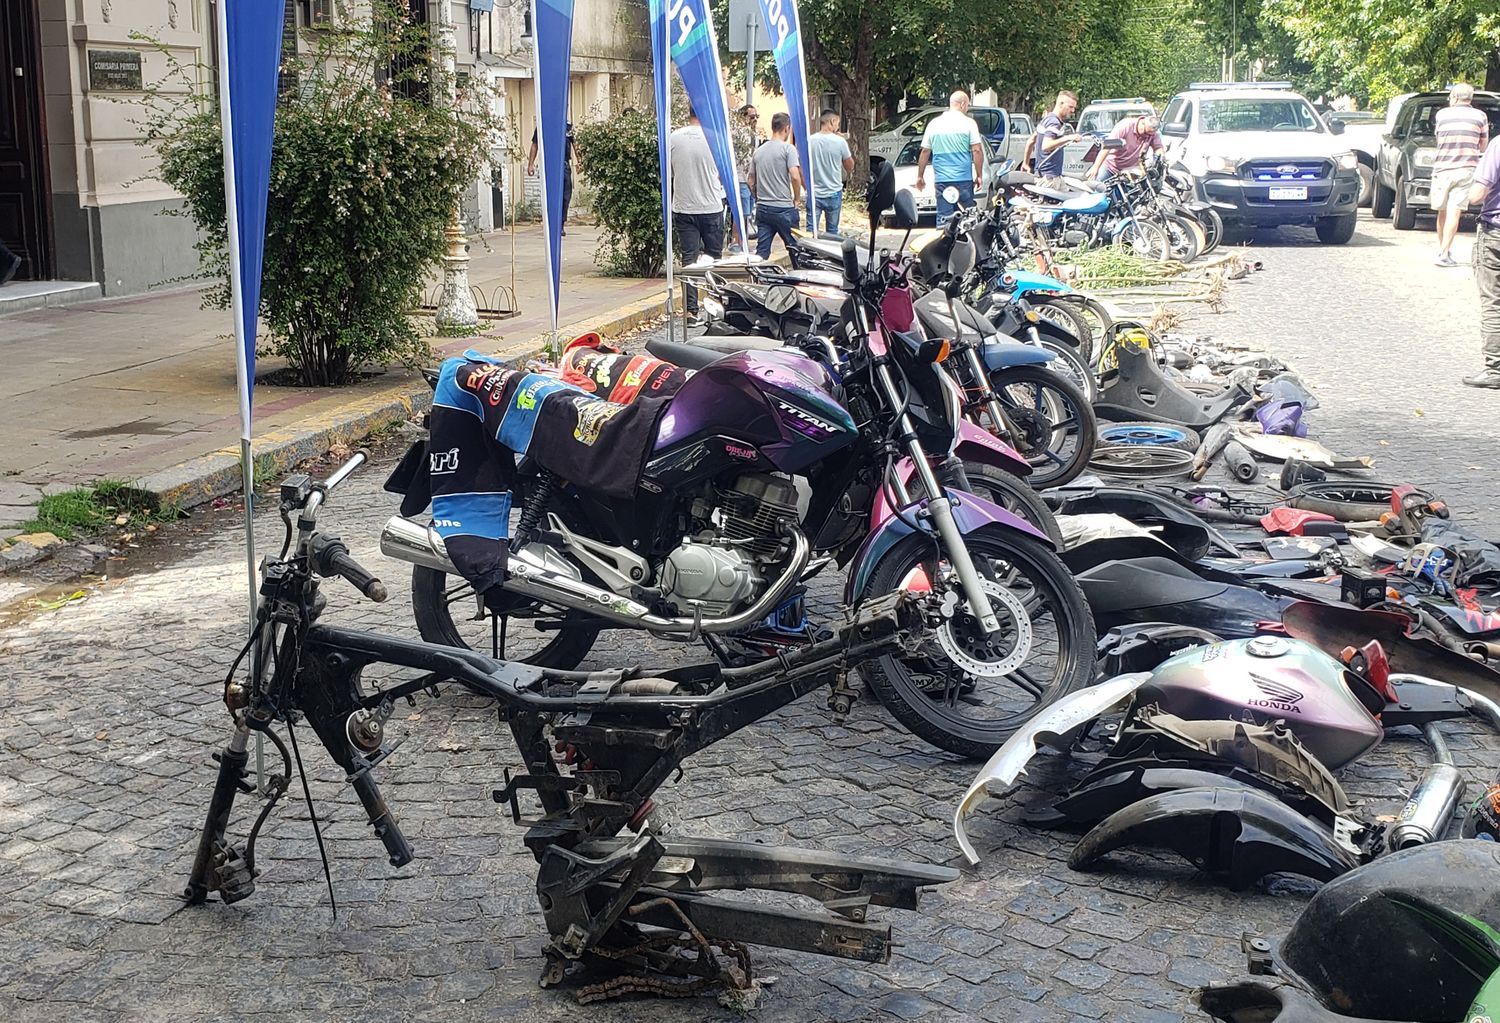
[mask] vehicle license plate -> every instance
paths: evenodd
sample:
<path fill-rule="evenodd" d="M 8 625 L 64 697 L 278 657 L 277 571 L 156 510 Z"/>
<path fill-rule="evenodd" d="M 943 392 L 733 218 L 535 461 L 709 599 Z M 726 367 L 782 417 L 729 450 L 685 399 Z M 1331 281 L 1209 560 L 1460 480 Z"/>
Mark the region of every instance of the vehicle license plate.
<path fill-rule="evenodd" d="M 1307 200 L 1307 186 L 1285 186 L 1283 187 L 1269 187 L 1269 200 Z"/>

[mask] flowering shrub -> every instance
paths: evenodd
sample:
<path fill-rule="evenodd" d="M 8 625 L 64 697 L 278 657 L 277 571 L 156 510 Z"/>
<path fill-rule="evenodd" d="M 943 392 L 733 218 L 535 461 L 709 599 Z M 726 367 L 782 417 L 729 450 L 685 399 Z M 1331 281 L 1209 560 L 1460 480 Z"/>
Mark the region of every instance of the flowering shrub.
<path fill-rule="evenodd" d="M 424 97 L 433 84 L 428 31 L 394 7 L 361 25 L 320 33 L 316 52 L 283 58 L 283 80 L 295 82 L 277 107 L 270 181 L 261 308 L 272 354 L 284 356 L 310 386 L 350 383 L 363 367 L 393 361 L 416 363 L 429 351 L 410 315 L 445 250 L 443 231 L 465 182 L 473 180 L 484 157 L 487 126 L 462 110 L 434 109 Z M 206 97 L 185 116 L 169 110 L 156 118 L 149 137 L 161 157 L 161 178 L 185 195 L 187 211 L 199 228 L 201 270 L 219 281 L 205 301 L 225 307 L 229 296 L 222 148 L 217 107 Z"/>

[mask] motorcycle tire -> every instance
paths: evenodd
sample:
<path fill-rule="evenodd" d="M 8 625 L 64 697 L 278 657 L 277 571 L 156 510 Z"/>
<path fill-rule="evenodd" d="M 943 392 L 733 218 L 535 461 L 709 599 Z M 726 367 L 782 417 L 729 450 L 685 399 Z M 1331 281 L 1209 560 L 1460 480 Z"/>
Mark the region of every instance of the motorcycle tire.
<path fill-rule="evenodd" d="M 1087 361 L 1093 350 L 1094 329 L 1084 315 L 1068 304 L 1052 299 L 1031 299 L 1031 306 L 1042 319 L 1056 324 L 1075 335 L 1078 340 L 1077 350 Z"/>
<path fill-rule="evenodd" d="M 1199 257 L 1199 237 L 1181 217 L 1170 216 L 1164 218 L 1160 225 L 1172 244 L 1172 258 L 1180 263 L 1191 263 Z"/>
<path fill-rule="evenodd" d="M 493 650 L 487 641 L 477 647 L 467 639 L 452 615 L 452 605 L 462 599 L 475 607 L 472 588 L 462 584 L 449 587 L 447 574 L 424 566 L 414 566 L 412 577 L 412 598 L 414 615 L 421 636 L 426 642 L 464 649 L 471 649 L 488 656 Z M 577 667 L 588 655 L 601 629 L 600 625 L 581 624 L 561 625 L 550 639 L 518 656 L 512 651 L 513 631 L 521 618 L 511 617 L 507 624 L 505 659 L 558 670 L 570 670 Z M 491 632 L 494 614 L 487 611 L 483 619 L 473 623 L 471 638 L 477 642 Z M 517 598 L 518 609 L 538 606 Z"/>
<path fill-rule="evenodd" d="M 1171 250 L 1171 241 L 1165 230 L 1156 224 L 1136 219 L 1132 219 L 1125 222 L 1116 233 L 1113 240 L 1115 244 L 1142 258 L 1163 262 L 1170 258 Z"/>
<path fill-rule="evenodd" d="M 1194 453 L 1201 444 L 1201 437 L 1197 432 L 1189 428 L 1172 424 L 1147 421 L 1102 422 L 1098 427 L 1098 443 L 1102 445 L 1131 445 L 1175 448 Z"/>
<path fill-rule="evenodd" d="M 1072 292 L 1060 296 L 1052 300 L 1056 303 L 1066 305 L 1074 310 L 1077 315 L 1087 323 L 1090 329 L 1091 346 L 1087 358 L 1091 363 L 1097 346 L 1098 339 L 1102 338 L 1115 319 L 1101 301 L 1079 292 Z"/>
<path fill-rule="evenodd" d="M 1054 353 L 1058 358 L 1047 365 L 1048 371 L 1057 373 L 1083 393 L 1090 404 L 1098 399 L 1098 381 L 1088 358 L 1072 343 L 1075 339 L 1072 335 L 1056 329 L 1054 324 L 1043 321 L 1036 324 L 1038 342 L 1040 346 Z"/>
<path fill-rule="evenodd" d="M 1055 546 L 1062 546 L 1062 533 L 1052 511 L 1028 482 L 1030 477 L 1020 477 L 988 464 L 966 461 L 963 466 L 966 483 L 961 487 L 972 494 L 1010 511 L 1048 537 Z M 913 477 L 908 486 L 911 495 L 915 500 L 926 496 L 920 479 Z"/>
<path fill-rule="evenodd" d="M 1210 207 L 1193 212 L 1205 235 L 1205 241 L 1199 256 L 1205 256 L 1217 249 L 1224 240 L 1224 223 L 1218 211 Z"/>
<path fill-rule="evenodd" d="M 1006 412 L 1021 434 L 1020 443 L 1011 442 L 1033 467 L 1033 474 L 1025 480 L 1034 491 L 1062 485 L 1080 475 L 1087 466 L 1097 442 L 1098 423 L 1092 407 L 1083 392 L 1058 374 L 1037 366 L 1021 366 L 990 373 L 990 382 Z"/>
<path fill-rule="evenodd" d="M 994 523 L 966 535 L 965 544 L 981 573 L 1002 626 L 998 639 L 977 634 L 963 609 L 933 632 L 928 656 L 884 657 L 861 666 L 861 674 L 878 699 L 903 726 L 932 745 L 965 758 L 990 757 L 1020 727 L 1055 700 L 1091 684 L 1094 677 L 1095 628 L 1091 612 L 1077 584 L 1059 557 L 1040 542 Z M 910 585 L 939 567 L 931 537 L 913 533 L 897 543 L 875 566 L 870 581 L 869 594 L 885 594 Z M 971 674 L 945 652 L 944 642 L 982 668 L 985 662 L 1006 670 L 994 675 Z M 1051 653 L 1051 667 L 1044 681 L 1032 655 Z"/>

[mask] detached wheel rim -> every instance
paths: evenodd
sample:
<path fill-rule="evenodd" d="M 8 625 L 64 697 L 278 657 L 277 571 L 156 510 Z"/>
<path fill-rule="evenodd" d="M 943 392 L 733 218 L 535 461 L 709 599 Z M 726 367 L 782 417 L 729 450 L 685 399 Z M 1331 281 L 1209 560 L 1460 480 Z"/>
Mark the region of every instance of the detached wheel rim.
<path fill-rule="evenodd" d="M 1180 428 L 1164 424 L 1160 426 L 1137 425 L 1112 427 L 1101 425 L 1098 431 L 1098 440 L 1102 444 L 1129 446 L 1150 446 L 1167 445 L 1184 441 L 1187 437 L 1186 432 Z"/>

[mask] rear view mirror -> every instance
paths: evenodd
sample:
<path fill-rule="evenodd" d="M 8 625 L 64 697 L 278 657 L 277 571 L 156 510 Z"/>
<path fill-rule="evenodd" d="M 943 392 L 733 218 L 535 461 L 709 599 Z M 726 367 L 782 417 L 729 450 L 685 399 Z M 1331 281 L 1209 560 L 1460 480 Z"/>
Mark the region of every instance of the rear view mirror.
<path fill-rule="evenodd" d="M 1173 137 L 1184 138 L 1188 135 L 1188 124 L 1181 122 L 1165 123 L 1159 128 L 1162 134 Z"/>
<path fill-rule="evenodd" d="M 895 195 L 893 207 L 893 226 L 898 230 L 914 228 L 918 221 L 914 198 L 912 192 L 908 189 L 902 189 Z"/>
<path fill-rule="evenodd" d="M 1345 130 L 1345 126 L 1342 121 L 1334 120 L 1327 123 L 1331 133 L 1335 135 L 1342 135 Z"/>
<path fill-rule="evenodd" d="M 967 237 L 955 241 L 949 254 L 948 267 L 949 273 L 955 277 L 960 277 L 970 271 L 975 265 L 977 258 L 976 248 L 973 242 Z"/>
<path fill-rule="evenodd" d="M 893 207 L 896 196 L 894 168 L 889 161 L 883 161 L 877 166 L 872 168 L 872 175 L 867 194 L 867 202 L 872 234 L 884 213 Z"/>

